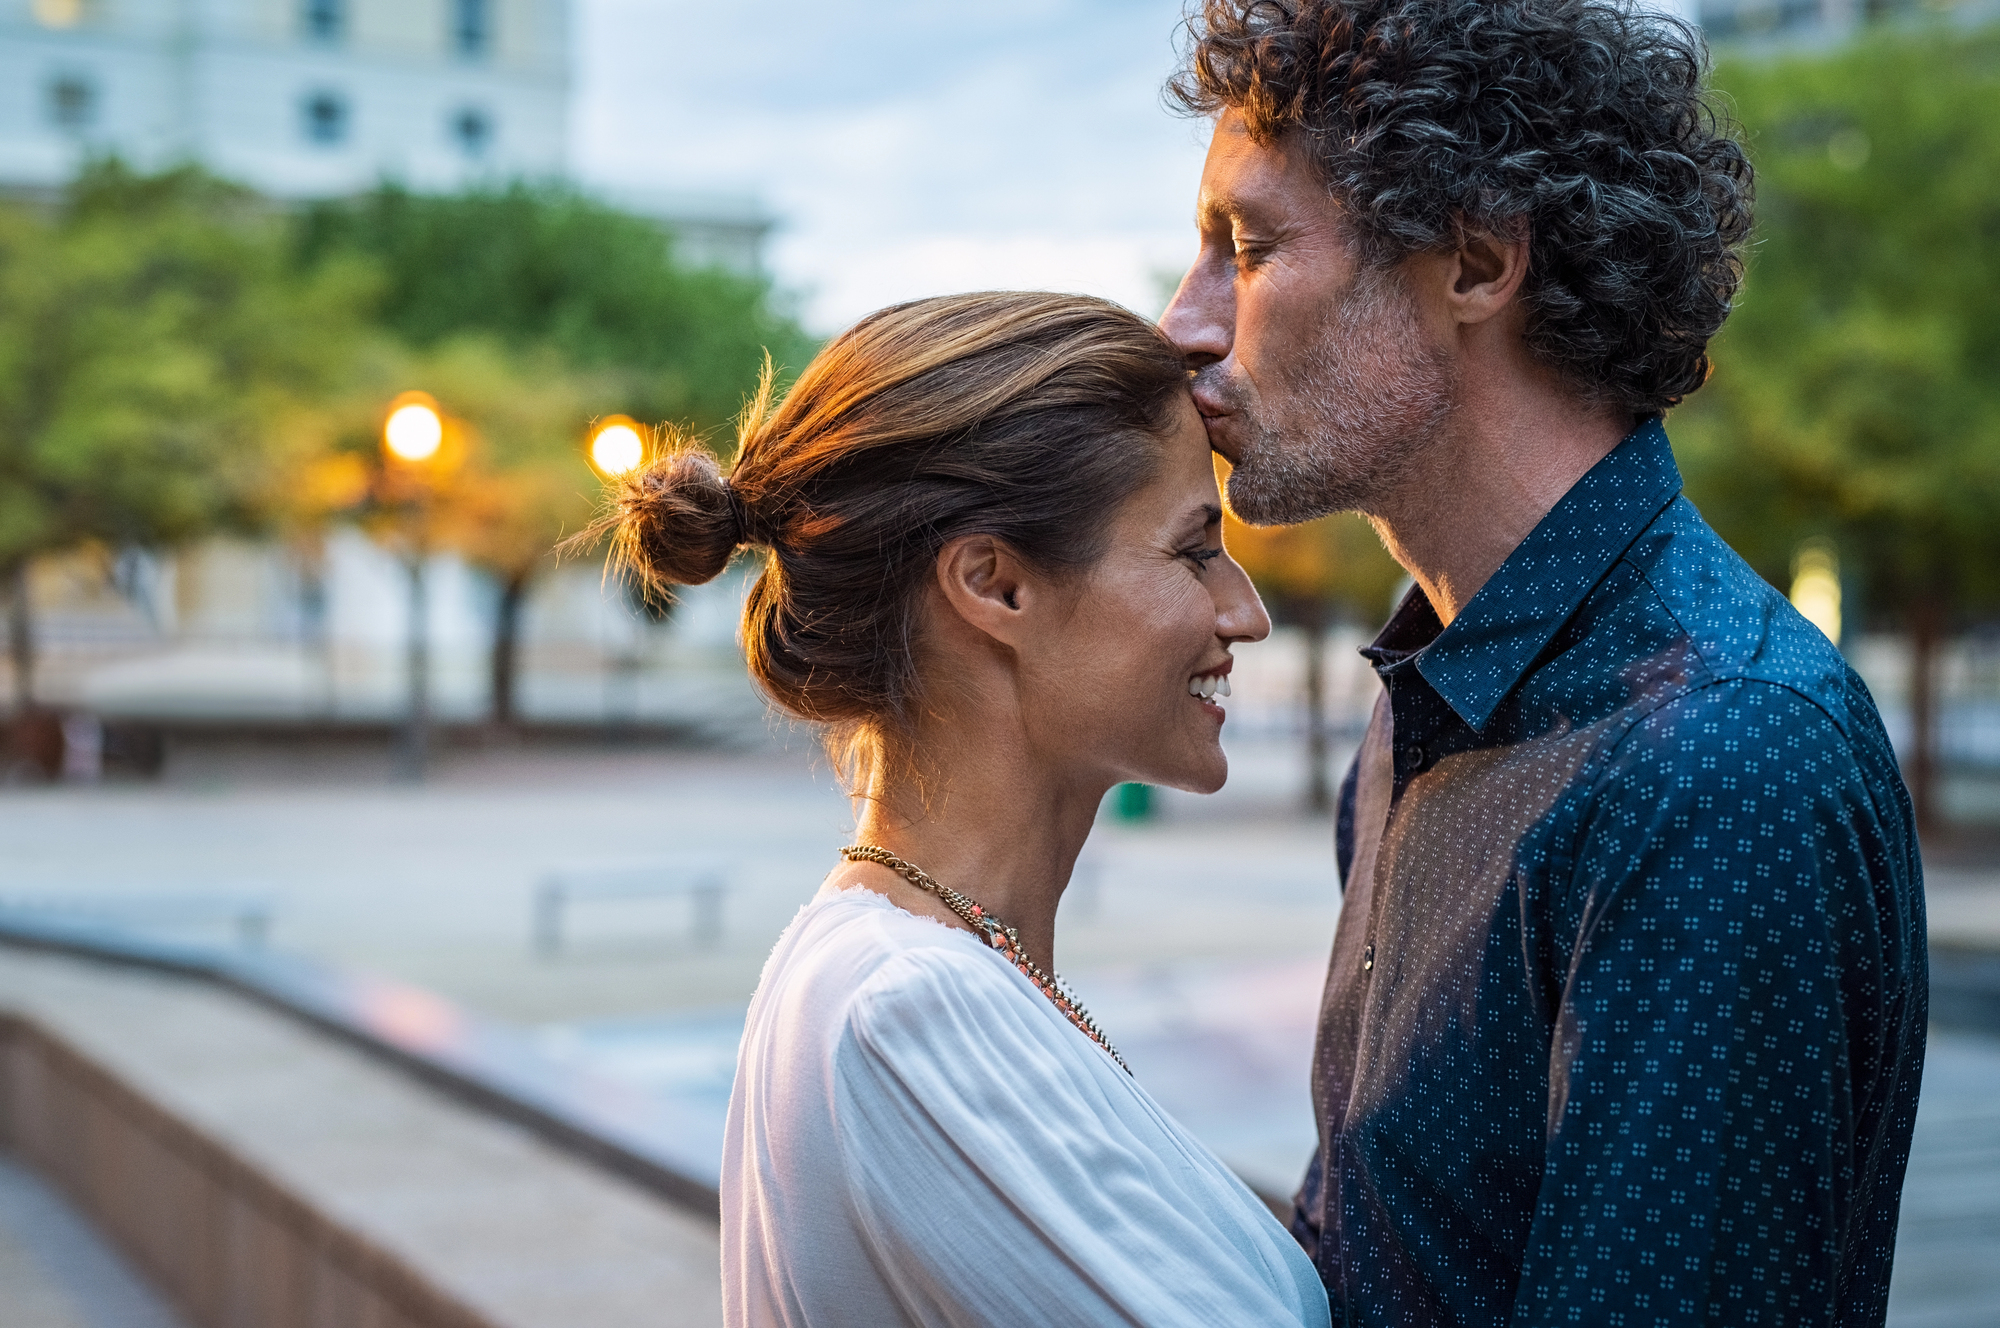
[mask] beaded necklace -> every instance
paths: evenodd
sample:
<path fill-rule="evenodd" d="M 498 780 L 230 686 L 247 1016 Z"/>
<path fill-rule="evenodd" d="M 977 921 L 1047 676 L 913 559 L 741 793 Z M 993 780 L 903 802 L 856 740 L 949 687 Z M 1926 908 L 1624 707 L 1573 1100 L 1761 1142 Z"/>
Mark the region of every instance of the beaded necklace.
<path fill-rule="evenodd" d="M 1129 1076 L 1131 1071 L 1100 1028 L 1057 976 L 1044 973 L 1026 954 L 1016 930 L 985 911 L 980 904 L 940 883 L 919 868 L 887 850 L 869 845 L 852 845 L 840 849 L 841 856 L 848 861 L 869 861 L 887 867 L 920 889 L 932 894 L 1030 980 L 1077 1028 L 1109 1054 Z"/>

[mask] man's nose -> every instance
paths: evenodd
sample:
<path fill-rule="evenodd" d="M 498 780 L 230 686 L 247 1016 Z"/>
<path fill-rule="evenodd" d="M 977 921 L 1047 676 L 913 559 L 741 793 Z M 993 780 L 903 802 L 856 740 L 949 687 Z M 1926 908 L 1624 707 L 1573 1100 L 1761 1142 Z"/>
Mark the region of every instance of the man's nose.
<path fill-rule="evenodd" d="M 1233 339 L 1233 291 L 1228 280 L 1218 280 L 1210 265 L 1199 259 L 1184 276 L 1160 321 L 1161 330 L 1182 352 L 1191 371 L 1228 357 Z"/>

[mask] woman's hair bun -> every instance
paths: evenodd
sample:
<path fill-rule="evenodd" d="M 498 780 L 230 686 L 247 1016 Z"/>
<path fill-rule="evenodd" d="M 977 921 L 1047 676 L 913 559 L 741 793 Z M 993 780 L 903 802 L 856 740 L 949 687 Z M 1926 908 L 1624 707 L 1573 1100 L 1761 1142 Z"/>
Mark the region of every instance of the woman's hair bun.
<path fill-rule="evenodd" d="M 741 509 L 715 457 L 701 446 L 683 443 L 662 452 L 649 464 L 617 481 L 611 493 L 610 511 L 595 529 L 612 531 L 614 564 L 634 576 L 647 591 L 661 595 L 674 585 L 698 585 L 714 579 L 727 565 L 734 551 L 746 540 Z"/>

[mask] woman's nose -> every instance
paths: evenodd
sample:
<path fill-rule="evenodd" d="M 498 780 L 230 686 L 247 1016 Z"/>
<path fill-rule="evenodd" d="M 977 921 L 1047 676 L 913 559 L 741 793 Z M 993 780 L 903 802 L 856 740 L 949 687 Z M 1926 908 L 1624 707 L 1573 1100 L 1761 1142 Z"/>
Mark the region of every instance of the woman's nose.
<path fill-rule="evenodd" d="M 1216 636 L 1229 643 L 1262 641 L 1268 637 L 1272 626 L 1271 619 L 1247 573 L 1231 560 L 1229 567 L 1232 574 L 1223 585 L 1218 586 Z"/>

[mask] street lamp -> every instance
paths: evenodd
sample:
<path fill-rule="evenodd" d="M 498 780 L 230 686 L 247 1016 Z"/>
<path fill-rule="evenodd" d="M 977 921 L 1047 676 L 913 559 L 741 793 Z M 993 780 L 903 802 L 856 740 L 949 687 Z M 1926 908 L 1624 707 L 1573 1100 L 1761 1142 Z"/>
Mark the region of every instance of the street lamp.
<path fill-rule="evenodd" d="M 391 456 L 400 461 L 413 464 L 428 461 L 436 455 L 443 441 L 443 421 L 434 400 L 425 393 L 404 393 L 393 403 L 384 427 L 384 446 Z"/>
<path fill-rule="evenodd" d="M 1794 607 L 1838 646 L 1842 632 L 1842 593 L 1837 550 L 1829 540 L 1815 539 L 1806 542 L 1797 552 L 1793 567 L 1794 575 L 1789 598 Z"/>
<path fill-rule="evenodd" d="M 591 437 L 590 458 L 594 467 L 604 476 L 613 477 L 630 472 L 642 464 L 645 458 L 645 443 L 641 428 L 634 420 L 622 415 L 613 415 L 600 420 Z"/>
<path fill-rule="evenodd" d="M 406 392 L 391 402 L 383 427 L 383 447 L 394 489 L 408 492 L 411 515 L 405 548 L 405 569 L 409 584 L 406 659 L 408 706 L 397 757 L 398 773 L 409 780 L 421 780 L 428 757 L 430 672 L 425 564 L 429 550 L 429 506 L 436 463 L 445 438 L 445 421 L 434 399 L 422 392 Z"/>

